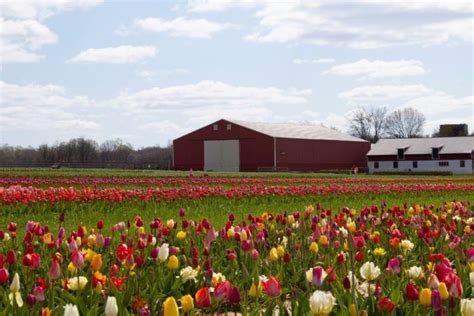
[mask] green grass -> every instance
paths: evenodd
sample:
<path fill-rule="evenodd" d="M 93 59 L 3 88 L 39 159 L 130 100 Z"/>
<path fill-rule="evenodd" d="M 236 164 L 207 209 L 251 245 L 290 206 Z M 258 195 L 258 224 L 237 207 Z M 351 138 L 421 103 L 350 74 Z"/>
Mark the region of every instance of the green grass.
<path fill-rule="evenodd" d="M 318 203 L 324 208 L 330 208 L 336 212 L 345 206 L 359 210 L 367 206 L 378 205 L 385 202 L 390 206 L 403 205 L 403 203 L 442 206 L 443 202 L 457 200 L 469 201 L 470 205 L 474 205 L 474 197 L 473 193 L 457 192 L 445 193 L 390 194 L 378 195 L 374 194 L 356 195 L 338 195 L 295 197 L 268 197 L 248 198 L 237 200 L 232 200 L 221 198 L 209 198 L 202 200 L 180 200 L 173 202 L 140 202 L 110 203 L 104 202 L 82 203 L 59 203 L 53 206 L 46 204 L 1 206 L 0 229 L 6 229 L 6 225 L 11 221 L 16 222 L 22 228 L 28 220 L 32 220 L 47 224 L 56 229 L 58 225 L 58 218 L 61 211 L 66 213 L 66 228 L 75 229 L 79 223 L 91 228 L 100 218 L 110 225 L 122 221 L 133 220 L 135 216 L 139 215 L 143 217 L 146 222 L 155 217 L 159 217 L 164 220 L 172 218 L 177 219 L 179 208 L 183 207 L 187 209 L 188 217 L 197 220 L 207 217 L 215 225 L 221 226 L 226 223 L 228 213 L 234 213 L 239 221 L 246 218 L 248 214 L 260 214 L 264 212 L 304 211 L 305 206 Z"/>

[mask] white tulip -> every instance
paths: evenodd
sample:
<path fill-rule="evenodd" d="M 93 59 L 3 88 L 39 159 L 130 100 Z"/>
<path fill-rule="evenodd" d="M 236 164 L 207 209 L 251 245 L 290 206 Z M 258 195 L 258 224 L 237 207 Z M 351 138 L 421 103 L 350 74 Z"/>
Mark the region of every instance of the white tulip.
<path fill-rule="evenodd" d="M 20 291 L 20 282 L 18 273 L 15 273 L 11 284 L 10 287 L 11 292 L 9 294 L 10 305 L 14 305 L 14 301 L 18 307 L 22 307 L 23 305 L 23 300 Z"/>
<path fill-rule="evenodd" d="M 470 316 L 474 315 L 474 298 L 470 298 L 472 299 L 461 299 L 461 312 L 462 316 Z"/>
<path fill-rule="evenodd" d="M 118 312 L 118 307 L 117 305 L 116 298 L 112 296 L 109 296 L 107 299 L 105 309 L 105 315 L 108 316 L 117 316 Z"/>
<path fill-rule="evenodd" d="M 415 280 L 420 279 L 424 276 L 423 270 L 421 267 L 415 266 L 411 266 L 407 271 L 407 273 L 410 278 Z"/>
<path fill-rule="evenodd" d="M 185 267 L 187 268 L 183 268 L 180 272 L 180 275 L 183 281 L 183 283 L 187 282 L 189 280 L 197 281 L 196 278 L 198 274 L 198 273 L 196 270 L 189 266 Z"/>
<path fill-rule="evenodd" d="M 380 268 L 376 266 L 373 262 L 365 262 L 360 269 L 360 273 L 363 278 L 368 281 L 371 281 L 376 279 L 381 273 Z"/>
<path fill-rule="evenodd" d="M 166 243 L 163 243 L 159 249 L 158 257 L 161 262 L 162 262 L 166 261 L 169 255 L 169 245 Z"/>
<path fill-rule="evenodd" d="M 317 290 L 313 293 L 309 299 L 310 308 L 313 315 L 329 315 L 336 303 L 336 299 L 331 292 L 326 292 Z"/>
<path fill-rule="evenodd" d="M 11 284 L 10 287 L 11 292 L 19 292 L 20 290 L 20 281 L 18 273 L 15 273 Z"/>
<path fill-rule="evenodd" d="M 402 240 L 400 244 L 401 248 L 405 251 L 410 251 L 414 248 L 414 244 L 409 240 L 405 239 L 406 240 Z"/>
<path fill-rule="evenodd" d="M 64 316 L 80 316 L 77 306 L 72 304 L 67 304 L 65 305 Z"/>

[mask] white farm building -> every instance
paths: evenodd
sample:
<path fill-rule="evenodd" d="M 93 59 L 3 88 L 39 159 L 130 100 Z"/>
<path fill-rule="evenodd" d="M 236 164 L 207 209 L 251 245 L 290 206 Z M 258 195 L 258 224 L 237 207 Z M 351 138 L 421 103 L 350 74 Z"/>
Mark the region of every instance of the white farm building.
<path fill-rule="evenodd" d="M 473 174 L 474 146 L 474 137 L 440 137 L 438 138 L 421 138 L 399 139 L 382 139 L 372 146 L 371 150 L 367 153 L 369 172 L 433 172 L 446 171 L 455 174 Z"/>

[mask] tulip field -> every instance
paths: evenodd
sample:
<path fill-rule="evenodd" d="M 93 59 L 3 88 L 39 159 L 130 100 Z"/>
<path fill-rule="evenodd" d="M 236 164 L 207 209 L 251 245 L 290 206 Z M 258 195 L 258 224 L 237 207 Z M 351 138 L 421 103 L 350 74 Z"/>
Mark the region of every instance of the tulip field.
<path fill-rule="evenodd" d="M 165 315 L 474 315 L 474 176 L 371 176 L 367 175 L 258 173 L 234 174 L 176 172 L 85 170 L 0 169 L 0 315 Z"/>

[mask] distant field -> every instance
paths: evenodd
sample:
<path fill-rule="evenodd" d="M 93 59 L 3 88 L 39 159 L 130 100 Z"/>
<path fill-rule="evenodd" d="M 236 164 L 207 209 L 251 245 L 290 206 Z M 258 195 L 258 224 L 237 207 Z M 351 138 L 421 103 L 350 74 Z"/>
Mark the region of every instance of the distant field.
<path fill-rule="evenodd" d="M 46 190 L 50 187 L 73 187 L 80 191 L 90 188 L 101 190 L 113 190 L 141 192 L 152 189 L 175 190 L 191 189 L 197 187 L 213 187 L 226 189 L 241 188 L 244 194 L 255 187 L 291 187 L 296 189 L 332 186 L 339 188 L 349 188 L 345 194 L 336 193 L 283 196 L 253 194 L 253 197 L 231 198 L 213 196 L 193 199 L 177 196 L 175 200 L 157 201 L 153 199 L 146 201 L 135 199 L 118 202 L 97 199 L 79 203 L 75 202 L 59 201 L 54 203 L 40 202 L 26 204 L 18 203 L 0 206 L 3 215 L 0 220 L 0 228 L 13 219 L 22 225 L 29 220 L 35 220 L 53 225 L 57 224 L 57 215 L 62 212 L 66 213 L 67 225 L 83 224 L 89 226 L 102 219 L 110 223 L 134 218 L 138 214 L 149 220 L 155 217 L 173 218 L 182 206 L 189 210 L 189 216 L 196 219 L 205 216 L 220 224 L 225 223 L 228 213 L 235 213 L 238 218 L 244 218 L 249 213 L 276 212 L 302 210 L 305 206 L 320 203 L 323 207 L 338 210 L 344 207 L 359 209 L 368 206 L 386 203 L 391 206 L 416 203 L 441 205 L 443 202 L 464 200 L 474 204 L 474 192 L 469 190 L 456 190 L 449 192 L 422 192 L 390 192 L 378 193 L 374 191 L 379 187 L 405 185 L 403 186 L 441 184 L 474 185 L 474 176 L 414 176 L 382 175 L 384 176 L 316 173 L 243 173 L 193 172 L 191 178 L 189 172 L 176 171 L 97 169 L 0 169 L 0 180 L 5 188 L 16 184 Z M 371 186 L 366 193 L 356 193 L 354 187 L 362 185 Z"/>

